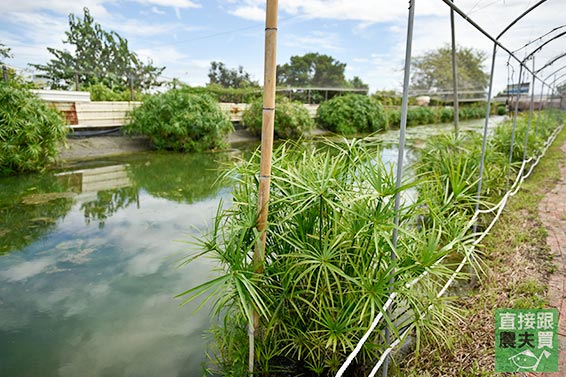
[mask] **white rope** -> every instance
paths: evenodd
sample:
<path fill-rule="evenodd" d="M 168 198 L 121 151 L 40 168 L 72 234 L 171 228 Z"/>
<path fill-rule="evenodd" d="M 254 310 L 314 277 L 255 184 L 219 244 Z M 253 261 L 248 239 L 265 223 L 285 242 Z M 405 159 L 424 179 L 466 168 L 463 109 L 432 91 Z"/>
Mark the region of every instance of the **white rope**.
<path fill-rule="evenodd" d="M 368 376 L 369 377 L 374 377 L 378 371 L 381 366 L 385 361 L 390 352 L 404 339 L 409 332 L 414 326 L 415 325 L 411 325 L 408 329 L 403 332 L 391 345 L 388 349 L 386 349 L 382 355 L 382 356 L 379 361 L 374 367 Z"/>
<path fill-rule="evenodd" d="M 387 311 L 389 307 L 393 302 L 397 295 L 397 292 L 393 292 L 390 296 L 384 306 L 374 320 L 370 326 L 368 330 L 360 340 L 353 351 L 348 357 L 339 370 L 336 375 L 336 377 L 340 377 L 345 371 L 353 360 L 357 355 L 373 331 L 380 321 L 383 316 L 383 313 Z"/>
<path fill-rule="evenodd" d="M 532 164 L 527 174 L 523 175 L 524 169 L 527 164 L 533 161 L 534 157 L 524 160 L 510 191 L 507 192 L 497 205 L 487 210 L 478 210 L 467 224 L 463 231 L 469 230 L 478 217 L 480 213 L 489 213 L 497 210 L 497 214 L 488 226 L 472 244 L 465 254 L 463 259 L 451 276 L 447 282 L 439 292 L 436 298 L 440 298 L 448 289 L 467 262 L 478 244 L 480 243 L 491 230 L 501 215 L 509 198 L 516 194 L 526 178 L 532 174 L 534 168 L 541 160 L 560 132 L 564 128 L 560 125 L 553 133 L 545 143 L 542 152 Z M 364 335 L 338 371 L 335 377 L 341 377 L 345 371 L 357 355 L 371 334 L 377 326 L 383 317 L 383 313 L 386 312 L 393 303 L 398 294 L 397 292 L 393 292 Z M 390 352 L 397 346 L 408 332 L 414 326 L 411 326 L 388 347 L 383 353 L 378 362 L 368 377 L 373 377 L 379 368 L 385 361 Z M 439 259 L 427 270 L 405 285 L 406 288 L 411 288 L 423 278 L 429 274 L 430 268 L 435 267 L 445 259 L 448 255 L 445 255 Z M 456 242 L 454 239 L 442 249 L 451 250 Z M 429 305 L 429 310 L 433 305 Z"/>

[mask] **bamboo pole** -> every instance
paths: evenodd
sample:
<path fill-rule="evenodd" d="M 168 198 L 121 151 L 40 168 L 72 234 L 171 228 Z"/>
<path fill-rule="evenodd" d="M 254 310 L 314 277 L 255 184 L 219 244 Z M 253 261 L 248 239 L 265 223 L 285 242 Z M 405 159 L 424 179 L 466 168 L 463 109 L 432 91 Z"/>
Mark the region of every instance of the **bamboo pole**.
<path fill-rule="evenodd" d="M 264 264 L 266 243 L 269 196 L 274 133 L 276 78 L 277 25 L 278 7 L 278 0 L 266 0 L 265 49 L 264 74 L 264 93 L 262 127 L 260 172 L 258 194 L 258 212 L 257 229 L 260 234 L 260 241 L 254 251 L 253 263 L 256 273 L 262 274 L 264 270 Z M 259 327 L 259 314 L 254 309 L 254 327 L 249 329 L 249 373 L 253 375 L 254 365 L 254 343 Z"/>

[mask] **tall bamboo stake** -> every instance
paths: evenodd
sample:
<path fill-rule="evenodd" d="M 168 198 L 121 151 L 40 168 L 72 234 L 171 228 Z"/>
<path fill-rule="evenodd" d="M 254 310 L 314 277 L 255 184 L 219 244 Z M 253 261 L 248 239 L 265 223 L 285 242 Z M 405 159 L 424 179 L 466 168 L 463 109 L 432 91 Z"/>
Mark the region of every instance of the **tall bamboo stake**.
<path fill-rule="evenodd" d="M 260 234 L 260 243 L 255 247 L 253 260 L 255 272 L 259 274 L 263 273 L 265 255 L 269 197 L 270 191 L 270 181 L 273 146 L 275 107 L 276 73 L 277 31 L 278 0 L 266 0 L 265 52 L 264 73 L 264 93 L 262 127 L 260 172 L 258 194 L 258 212 L 257 229 Z M 249 328 L 249 371 L 251 375 L 254 369 L 254 342 L 259 326 L 259 314 L 254 309 L 254 321 L 253 328 Z"/>

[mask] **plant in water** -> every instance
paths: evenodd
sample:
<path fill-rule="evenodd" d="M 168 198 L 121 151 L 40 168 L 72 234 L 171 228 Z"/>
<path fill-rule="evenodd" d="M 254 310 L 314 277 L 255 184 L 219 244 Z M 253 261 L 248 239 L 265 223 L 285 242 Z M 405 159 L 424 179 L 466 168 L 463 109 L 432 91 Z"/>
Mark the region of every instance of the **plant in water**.
<path fill-rule="evenodd" d="M 314 126 L 314 122 L 311 118 L 307 109 L 300 102 L 292 101 L 285 97 L 278 97 L 276 101 L 274 129 L 274 133 L 277 138 L 284 139 L 296 139 L 302 137 L 304 133 L 310 131 Z M 253 134 L 258 136 L 261 135 L 263 110 L 263 100 L 260 98 L 251 103 L 251 106 L 243 113 L 242 120 L 243 125 Z"/>
<path fill-rule="evenodd" d="M 133 111 L 131 123 L 124 128 L 128 134 L 147 135 L 156 149 L 163 150 L 186 151 L 200 151 L 224 147 L 226 137 L 233 128 L 228 116 L 219 107 L 217 102 L 207 95 L 191 94 L 182 89 L 174 89 L 164 93 L 158 94 L 150 97 L 139 107 Z"/>
<path fill-rule="evenodd" d="M 66 130 L 64 121 L 60 114 L 55 110 L 47 107 L 46 104 L 25 88 L 14 86 L 10 84 L 0 83 L 0 143 L 0 175 L 4 175 L 41 170 L 53 162 L 58 154 L 58 146 L 65 141 Z"/>
<path fill-rule="evenodd" d="M 512 158 L 513 163 L 522 162 L 525 153 L 525 142 L 527 142 L 527 156 L 531 156 L 539 153 L 543 146 L 544 142 L 549 136 L 553 129 L 547 123 L 547 118 L 543 112 L 539 112 L 534 114 L 531 120 L 531 125 L 528 124 L 528 114 L 522 114 L 517 118 L 514 139 Z M 495 149 L 500 153 L 507 154 L 511 151 L 511 145 L 513 129 L 513 121 L 509 120 L 495 128 L 493 136 L 493 144 Z M 527 138 L 527 130 L 528 132 L 528 141 Z"/>
<path fill-rule="evenodd" d="M 382 130 L 386 127 L 387 123 L 386 115 L 382 106 L 380 103 L 366 96 L 351 94 L 346 96 L 335 97 L 328 101 L 321 104 L 317 111 L 317 123 L 323 128 L 341 134 L 348 135 L 358 133 L 370 133 Z"/>
<path fill-rule="evenodd" d="M 392 312 L 365 344 L 353 367 L 354 373 L 366 374 L 384 348 L 383 326 L 391 326 L 395 335 L 405 326 L 417 327 L 421 331 L 433 331 L 442 339 L 442 329 L 430 318 L 446 315 L 434 308 L 445 306 L 427 298 L 434 296 L 426 283 L 408 288 L 406 284 L 426 270 L 433 281 L 449 275 L 448 265 L 436 263 L 452 249 L 442 243 L 451 229 L 435 208 L 431 208 L 432 220 L 425 228 L 416 225 L 420 204 L 404 200 L 400 213 L 399 240 L 395 251 L 396 259 L 392 260 L 391 232 L 394 226 L 394 199 L 397 191 L 392 167 L 380 162 L 378 145 L 365 145 L 355 140 L 341 144 L 326 144 L 319 147 L 285 144 L 274 153 L 271 198 L 264 274 L 255 273 L 252 256 L 260 236 L 256 230 L 258 153 L 227 174 L 237 180 L 232 207 L 219 210 L 210 233 L 199 241 L 199 252 L 188 258 L 187 263 L 203 255 L 216 259 L 220 265 L 217 277 L 180 295 L 188 295 L 187 303 L 203 296 L 214 301 L 213 313 L 222 319 L 222 325 L 215 332 L 220 341 L 217 355 L 221 372 L 230 375 L 245 374 L 247 348 L 246 326 L 253 323 L 252 310 L 260 314 L 260 335 L 255 339 L 256 372 L 267 374 L 277 371 L 308 375 L 331 375 L 337 371 L 363 335 L 376 315 L 381 311 L 391 289 L 402 297 L 392 308 Z M 456 242 L 463 242 L 467 235 L 461 229 Z M 414 314 L 427 312 L 432 303 L 430 317 Z M 399 189 L 404 193 L 410 186 Z"/>
<path fill-rule="evenodd" d="M 473 132 L 461 132 L 456 135 L 452 133 L 431 137 L 422 151 L 416 168 L 424 182 L 418 187 L 422 197 L 441 206 L 470 215 L 475 208 L 481 158 L 482 138 L 480 134 Z M 482 182 L 481 200 L 499 197 L 504 191 L 508 168 L 505 155 L 500 153 L 490 146 L 486 151 L 485 166 Z"/>

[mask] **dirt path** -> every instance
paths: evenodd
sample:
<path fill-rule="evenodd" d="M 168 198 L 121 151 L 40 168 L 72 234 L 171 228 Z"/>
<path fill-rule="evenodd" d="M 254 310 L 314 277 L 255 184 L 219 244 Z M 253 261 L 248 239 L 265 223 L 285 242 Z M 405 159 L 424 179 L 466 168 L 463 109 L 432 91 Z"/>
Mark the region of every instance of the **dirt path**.
<path fill-rule="evenodd" d="M 539 215 L 548 233 L 547 242 L 554 258 L 553 260 L 557 268 L 554 274 L 551 275 L 549 282 L 548 296 L 550 307 L 559 309 L 559 373 L 553 376 L 566 376 L 566 159 L 565 157 L 560 167 L 561 177 L 555 188 L 550 191 L 539 204 Z M 566 144 L 561 146 L 561 150 L 566 157 Z"/>

